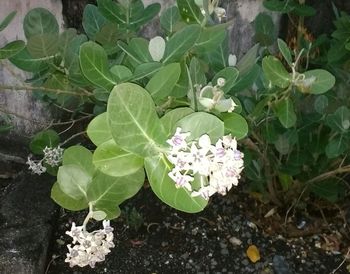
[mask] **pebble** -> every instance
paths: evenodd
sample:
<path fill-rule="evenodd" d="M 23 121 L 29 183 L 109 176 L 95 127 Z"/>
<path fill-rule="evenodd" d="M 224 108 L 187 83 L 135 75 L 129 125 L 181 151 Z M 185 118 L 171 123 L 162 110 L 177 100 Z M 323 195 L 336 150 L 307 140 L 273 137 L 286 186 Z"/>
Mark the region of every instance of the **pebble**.
<path fill-rule="evenodd" d="M 276 274 L 292 274 L 292 273 L 289 268 L 289 266 L 284 257 L 279 255 L 275 255 L 273 258 L 273 267 Z"/>
<path fill-rule="evenodd" d="M 245 266 L 249 265 L 249 261 L 246 259 L 245 258 L 242 262 L 243 265 Z"/>

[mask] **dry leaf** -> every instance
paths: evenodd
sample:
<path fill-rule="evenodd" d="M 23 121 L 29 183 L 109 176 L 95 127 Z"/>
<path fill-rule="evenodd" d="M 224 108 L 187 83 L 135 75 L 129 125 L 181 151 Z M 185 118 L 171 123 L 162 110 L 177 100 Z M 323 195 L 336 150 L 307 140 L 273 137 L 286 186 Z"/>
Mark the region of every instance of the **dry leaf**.
<path fill-rule="evenodd" d="M 277 208 L 273 207 L 275 208 L 273 208 L 266 213 L 264 217 L 267 218 L 273 215 L 277 212 Z"/>
<path fill-rule="evenodd" d="M 255 263 L 260 260 L 260 253 L 258 249 L 255 245 L 250 245 L 247 250 L 246 253 L 248 257 L 251 261 L 251 262 Z"/>

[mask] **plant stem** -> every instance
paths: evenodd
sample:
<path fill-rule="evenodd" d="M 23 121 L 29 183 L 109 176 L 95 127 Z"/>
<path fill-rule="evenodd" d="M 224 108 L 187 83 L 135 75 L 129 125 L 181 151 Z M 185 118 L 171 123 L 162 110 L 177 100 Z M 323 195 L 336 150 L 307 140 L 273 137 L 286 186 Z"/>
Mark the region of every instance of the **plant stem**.
<path fill-rule="evenodd" d="M 193 107 L 195 112 L 197 112 L 198 111 L 198 107 L 197 96 L 195 88 L 193 87 L 193 83 L 191 77 L 188 67 L 186 66 L 187 73 L 189 81 L 189 85 L 193 96 Z"/>
<path fill-rule="evenodd" d="M 349 172 L 350 174 L 350 165 L 348 165 L 346 166 L 337 168 L 337 169 L 330 171 L 324 173 L 309 180 L 305 183 L 307 184 L 316 183 L 314 182 L 322 181 L 326 179 L 334 176 L 338 174 L 347 173 Z"/>
<path fill-rule="evenodd" d="M 84 220 L 83 225 L 82 223 L 83 229 L 85 232 L 86 230 L 86 226 L 89 220 L 92 218 L 93 214 L 93 205 L 90 201 L 89 204 L 89 211 L 87 215 Z"/>
<path fill-rule="evenodd" d="M 86 131 L 81 131 L 83 132 L 79 132 L 73 135 L 60 144 L 61 147 L 67 143 L 71 140 L 78 136 L 82 135 L 86 133 Z"/>

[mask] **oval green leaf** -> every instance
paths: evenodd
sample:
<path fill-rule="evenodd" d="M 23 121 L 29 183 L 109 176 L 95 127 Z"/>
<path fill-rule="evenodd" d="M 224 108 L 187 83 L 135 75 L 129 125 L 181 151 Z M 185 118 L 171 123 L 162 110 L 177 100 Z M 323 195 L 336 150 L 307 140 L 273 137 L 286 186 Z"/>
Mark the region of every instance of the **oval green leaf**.
<path fill-rule="evenodd" d="M 125 150 L 143 156 L 153 155 L 158 153 L 158 147 L 163 145 L 166 139 L 165 132 L 156 112 L 154 103 L 151 97 L 147 91 L 138 85 L 130 83 L 124 83 L 116 86 L 112 91 L 108 101 L 107 112 L 108 122 L 113 138 L 120 147 Z"/>
<path fill-rule="evenodd" d="M 117 145 L 113 139 L 98 146 L 93 155 L 93 162 L 96 167 L 102 172 L 110 176 L 118 176 L 116 177 L 125 176 L 134 173 L 138 170 L 143 167 L 143 158 L 140 157 L 130 152 L 124 151 Z"/>
<path fill-rule="evenodd" d="M 162 156 L 156 156 L 154 157 L 149 157 L 145 159 L 145 167 L 148 179 L 150 183 L 152 189 L 159 199 L 170 206 L 178 210 L 190 213 L 194 213 L 199 212 L 203 210 L 207 204 L 207 201 L 200 197 L 191 197 L 191 195 L 186 189 L 182 188 L 176 188 L 174 182 L 168 175 L 172 168 L 167 160 Z"/>

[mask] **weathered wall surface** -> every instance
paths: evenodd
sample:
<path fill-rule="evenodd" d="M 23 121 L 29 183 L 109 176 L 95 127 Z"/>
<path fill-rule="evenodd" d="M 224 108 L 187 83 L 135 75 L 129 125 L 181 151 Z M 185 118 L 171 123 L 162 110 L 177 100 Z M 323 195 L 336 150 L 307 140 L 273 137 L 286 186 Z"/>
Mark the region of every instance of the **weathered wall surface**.
<path fill-rule="evenodd" d="M 10 90 L 0 90 L 0 109 L 4 112 L 19 114 L 17 115 L 19 116 L 11 115 L 12 122 L 15 128 L 14 133 L 22 137 L 31 135 L 32 134 L 44 126 L 50 120 L 50 115 L 45 106 L 32 98 L 31 92 Z M 61 26 L 63 25 L 61 0 L 2 0 L 0 6 L 0 20 L 6 17 L 6 15 L 15 10 L 17 11 L 17 15 L 8 27 L 4 31 L 0 33 L 0 47 L 4 45 L 7 42 L 18 39 L 24 39 L 23 24 L 23 20 L 27 12 L 31 9 L 37 7 L 44 7 L 51 11 L 56 16 L 57 20 Z M 18 70 L 8 62 L 0 62 L 0 85 L 22 86 L 23 82 L 31 76 Z"/>

